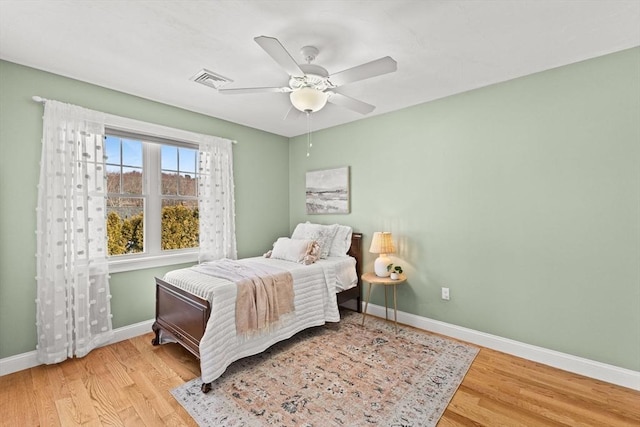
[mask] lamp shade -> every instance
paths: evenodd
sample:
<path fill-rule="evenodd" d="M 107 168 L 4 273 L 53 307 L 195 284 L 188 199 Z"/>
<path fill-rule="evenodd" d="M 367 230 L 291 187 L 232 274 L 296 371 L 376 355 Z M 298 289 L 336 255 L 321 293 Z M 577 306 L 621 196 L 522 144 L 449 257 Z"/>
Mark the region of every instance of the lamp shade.
<path fill-rule="evenodd" d="M 392 239 L 392 234 L 389 232 L 375 232 L 373 236 L 372 242 L 370 247 L 369 252 L 373 253 L 384 254 L 394 253 L 395 250 Z"/>
<path fill-rule="evenodd" d="M 303 112 L 315 112 L 320 110 L 326 105 L 328 98 L 328 94 L 319 90 L 308 87 L 302 87 L 290 93 L 290 100 L 295 108 Z"/>
<path fill-rule="evenodd" d="M 387 265 L 391 264 L 391 260 L 385 255 L 395 252 L 395 250 L 392 239 L 392 236 L 390 232 L 375 232 L 372 241 L 369 251 L 372 253 L 376 253 L 380 254 L 374 263 L 374 271 L 377 276 L 382 277 L 388 277 L 390 273 L 387 269 Z"/>

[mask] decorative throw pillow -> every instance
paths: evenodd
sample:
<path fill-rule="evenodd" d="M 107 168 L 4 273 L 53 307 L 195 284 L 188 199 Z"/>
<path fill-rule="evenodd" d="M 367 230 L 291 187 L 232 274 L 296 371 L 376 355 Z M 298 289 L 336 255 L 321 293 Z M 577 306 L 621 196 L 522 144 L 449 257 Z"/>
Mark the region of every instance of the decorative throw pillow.
<path fill-rule="evenodd" d="M 300 263 L 309 264 L 313 263 L 317 258 L 317 245 L 313 240 L 295 239 L 290 239 L 286 237 L 281 237 L 273 244 L 273 249 L 263 255 L 268 258 L 279 259 Z"/>
<path fill-rule="evenodd" d="M 348 226 L 340 225 L 336 224 L 337 230 L 331 246 L 329 256 L 336 257 L 345 257 L 351 246 L 352 234 L 352 228 Z"/>
<path fill-rule="evenodd" d="M 301 239 L 302 237 L 306 235 L 306 231 L 307 225 L 311 224 L 308 222 L 306 223 L 299 223 L 295 228 L 291 236 L 291 238 Z"/>
<path fill-rule="evenodd" d="M 318 244 L 320 248 L 320 258 L 327 258 L 329 255 L 332 243 L 337 230 L 337 224 L 331 225 L 312 224 L 308 222 L 299 224 L 295 229 L 292 235 L 292 239 L 300 239 L 315 240 Z"/>

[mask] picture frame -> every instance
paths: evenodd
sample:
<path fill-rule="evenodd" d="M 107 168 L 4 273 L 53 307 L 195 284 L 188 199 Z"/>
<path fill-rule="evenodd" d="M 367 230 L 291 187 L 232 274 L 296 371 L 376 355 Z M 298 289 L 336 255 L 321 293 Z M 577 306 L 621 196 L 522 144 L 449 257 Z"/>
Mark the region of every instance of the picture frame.
<path fill-rule="evenodd" d="M 350 174 L 349 166 L 343 167 L 311 171 L 306 172 L 306 196 L 305 198 L 307 214 L 348 214 L 350 211 Z"/>

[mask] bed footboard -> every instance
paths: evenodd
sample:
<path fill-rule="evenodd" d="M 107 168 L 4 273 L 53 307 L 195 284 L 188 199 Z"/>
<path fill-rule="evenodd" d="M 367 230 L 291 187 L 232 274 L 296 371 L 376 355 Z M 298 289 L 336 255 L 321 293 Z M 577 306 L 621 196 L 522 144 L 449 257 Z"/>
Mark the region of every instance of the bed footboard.
<path fill-rule="evenodd" d="M 152 327 L 155 334 L 152 344 L 157 345 L 167 342 L 177 342 L 199 358 L 199 343 L 204 333 L 211 311 L 209 302 L 192 294 L 178 288 L 156 277 L 156 319 Z"/>

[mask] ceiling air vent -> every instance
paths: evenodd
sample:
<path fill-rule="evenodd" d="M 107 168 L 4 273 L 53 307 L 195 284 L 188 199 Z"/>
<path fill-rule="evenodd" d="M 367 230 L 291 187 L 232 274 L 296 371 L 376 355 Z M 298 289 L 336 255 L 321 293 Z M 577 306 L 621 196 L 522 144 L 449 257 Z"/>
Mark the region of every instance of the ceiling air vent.
<path fill-rule="evenodd" d="M 205 69 L 203 69 L 189 79 L 193 81 L 216 89 L 234 81 L 230 79 Z"/>

